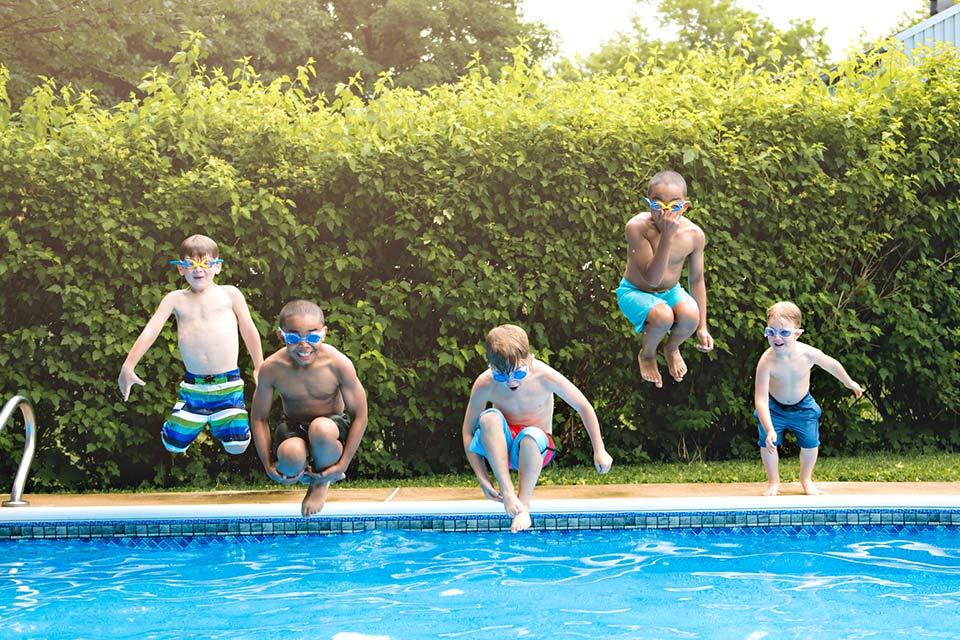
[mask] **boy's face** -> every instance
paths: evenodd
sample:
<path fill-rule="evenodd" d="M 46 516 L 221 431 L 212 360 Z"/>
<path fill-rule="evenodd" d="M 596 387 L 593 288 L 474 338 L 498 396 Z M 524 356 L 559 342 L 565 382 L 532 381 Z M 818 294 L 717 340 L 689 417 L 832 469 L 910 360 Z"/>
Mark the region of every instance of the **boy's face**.
<path fill-rule="evenodd" d="M 657 223 L 666 213 L 670 211 L 670 205 L 676 203 L 686 203 L 686 196 L 683 188 L 680 184 L 664 183 L 659 183 L 650 191 L 649 200 L 662 202 L 666 207 L 659 210 L 653 210 L 651 207 L 651 217 Z M 689 208 L 689 204 L 684 204 L 681 214 Z"/>
<path fill-rule="evenodd" d="M 510 371 L 501 371 L 495 368 L 492 363 L 488 363 L 494 380 L 496 382 L 504 385 L 512 391 L 516 391 L 521 386 L 522 382 L 527 376 L 529 372 L 529 358 L 526 358 Z"/>
<path fill-rule="evenodd" d="M 277 332 L 278 337 L 284 342 L 289 356 L 294 365 L 304 367 L 309 365 L 315 360 L 325 337 L 326 329 L 318 315 L 295 315 L 287 319 L 286 326 L 279 328 Z"/>
<path fill-rule="evenodd" d="M 177 266 L 179 274 L 184 277 L 191 289 L 196 292 L 201 292 L 213 284 L 214 277 L 221 271 L 222 265 L 219 261 L 213 264 L 215 257 L 208 255 L 203 256 L 184 258 L 184 260 L 193 262 L 196 266 L 191 267 Z"/>
<path fill-rule="evenodd" d="M 768 325 L 765 330 L 764 334 L 773 349 L 780 350 L 787 349 L 796 341 L 803 330 L 798 327 L 794 321 L 776 316 L 773 316 L 768 319 Z"/>

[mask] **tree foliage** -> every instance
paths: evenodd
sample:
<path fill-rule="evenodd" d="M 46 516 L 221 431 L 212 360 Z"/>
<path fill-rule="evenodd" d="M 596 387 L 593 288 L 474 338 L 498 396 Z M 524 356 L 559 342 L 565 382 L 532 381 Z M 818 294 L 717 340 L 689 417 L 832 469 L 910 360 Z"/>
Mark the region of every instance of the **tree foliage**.
<path fill-rule="evenodd" d="M 227 457 L 214 442 L 201 438 L 185 456 L 170 458 L 157 438 L 182 371 L 171 323 L 139 366 L 148 386 L 123 405 L 116 390 L 116 374 L 131 343 L 164 293 L 183 284 L 167 264 L 183 236 L 200 231 L 218 240 L 226 264 L 220 280 L 243 290 L 267 346 L 281 304 L 296 296 L 317 300 L 327 312 L 331 342 L 351 357 L 369 394 L 371 423 L 357 457 L 357 475 L 379 477 L 464 468 L 460 424 L 472 380 L 485 366 L 481 340 L 490 327 L 509 321 L 526 327 L 537 355 L 568 375 L 595 404 L 610 452 L 618 462 L 756 456 L 752 372 L 763 348 L 764 309 L 777 299 L 792 299 L 804 310 L 805 340 L 839 358 L 869 393 L 859 404 L 826 373 L 814 373 L 812 389 L 823 409 L 822 446 L 826 455 L 886 449 L 957 449 L 960 444 L 960 285 L 960 197 L 960 71 L 955 53 L 930 54 L 914 67 L 893 51 L 841 64 L 827 86 L 810 62 L 772 73 L 738 55 L 705 51 L 664 64 L 575 82 L 546 77 L 522 50 L 496 81 L 478 67 L 459 83 L 421 91 L 343 86 L 329 103 L 306 92 L 307 71 L 265 85 L 252 71 L 229 77 L 199 68 L 200 44 L 194 40 L 175 57 L 177 66 L 143 81 L 144 98 L 105 109 L 89 96 L 43 84 L 16 111 L 0 96 L 0 393 L 27 393 L 38 409 L 39 445 L 32 487 L 48 489 L 201 483 L 261 473 L 255 456 Z M 684 382 L 657 390 L 640 382 L 635 359 L 640 340 L 618 312 L 614 295 L 624 260 L 623 224 L 638 210 L 648 177 L 667 166 L 683 172 L 690 186 L 691 216 L 705 231 L 710 326 L 718 347 L 709 356 L 684 348 L 690 370 Z M 576 415 L 559 407 L 554 427 L 561 466 L 589 462 L 589 446 Z M 0 476 L 11 477 L 22 439 L 12 428 L 0 433 Z"/>
<path fill-rule="evenodd" d="M 519 22 L 516 0 L 334 0 L 131 0 L 121 3 L 110 0 L 25 0 L 0 4 L 0 61 L 12 72 L 8 92 L 18 105 L 38 76 L 54 78 L 59 84 L 73 83 L 80 89 L 91 89 L 110 104 L 135 92 L 143 75 L 155 67 L 165 65 L 179 48 L 183 32 L 202 32 L 208 37 L 203 49 L 204 63 L 210 68 L 234 69 L 245 58 L 268 82 L 282 75 L 291 75 L 311 58 L 315 63 L 315 89 L 327 91 L 358 73 L 371 81 L 387 71 L 397 85 L 419 88 L 457 80 L 476 53 L 495 75 L 500 65 L 510 60 L 505 51 L 523 38 L 536 56 L 551 52 L 550 35 L 541 24 Z"/>
<path fill-rule="evenodd" d="M 787 30 L 779 29 L 768 19 L 753 11 L 741 8 L 735 0 L 637 0 L 641 4 L 656 8 L 659 27 L 647 23 L 639 17 L 633 17 L 631 31 L 619 34 L 583 61 L 582 70 L 588 73 L 617 70 L 627 62 L 642 64 L 673 60 L 695 49 L 720 50 L 738 53 L 759 66 L 774 69 L 789 61 L 811 60 L 816 63 L 824 63 L 830 50 L 823 39 L 823 30 L 816 28 L 813 20 L 795 20 Z M 568 61 L 565 73 L 573 72 Z"/>

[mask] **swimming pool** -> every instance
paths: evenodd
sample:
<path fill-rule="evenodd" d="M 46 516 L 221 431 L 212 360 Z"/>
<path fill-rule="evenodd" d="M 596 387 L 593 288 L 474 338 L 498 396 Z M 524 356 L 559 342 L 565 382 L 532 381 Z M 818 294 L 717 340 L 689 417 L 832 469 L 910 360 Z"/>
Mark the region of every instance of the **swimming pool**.
<path fill-rule="evenodd" d="M 19 519 L 0 511 L 0 530 L 8 539 L 0 543 L 0 637 L 22 638 L 323 638 L 341 640 L 365 638 L 770 638 L 959 637 L 956 609 L 960 601 L 960 509 L 944 496 L 897 499 L 896 504 L 929 501 L 927 506 L 705 509 L 659 510 L 618 510 L 601 500 L 584 501 L 536 515 L 537 531 L 516 535 L 499 530 L 504 517 L 484 505 L 334 505 L 325 518 L 307 521 L 251 507 L 241 517 L 227 518 L 189 508 L 193 517 L 168 508 L 162 515 L 111 510 L 112 519 L 64 519 L 63 511 L 18 512 Z M 350 535 L 309 534 L 308 530 L 352 531 Z"/>

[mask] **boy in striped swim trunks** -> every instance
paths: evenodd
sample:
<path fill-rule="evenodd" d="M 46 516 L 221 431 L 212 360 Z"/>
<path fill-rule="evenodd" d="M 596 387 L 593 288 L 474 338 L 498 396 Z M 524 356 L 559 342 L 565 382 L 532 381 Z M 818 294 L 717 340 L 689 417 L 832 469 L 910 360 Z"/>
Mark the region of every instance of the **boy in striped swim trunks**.
<path fill-rule="evenodd" d="M 121 394 L 126 402 L 133 384 L 146 385 L 134 371 L 137 363 L 154 342 L 171 314 L 176 318 L 179 350 L 186 369 L 172 414 L 163 424 L 161 436 L 165 448 L 172 453 L 184 453 L 208 423 L 212 435 L 220 441 L 227 452 L 234 455 L 243 453 L 249 444 L 251 437 L 243 393 L 244 384 L 238 367 L 239 349 L 238 332 L 253 360 L 254 383 L 263 360 L 260 338 L 242 294 L 236 287 L 216 284 L 214 278 L 221 270 L 222 261 L 218 256 L 218 247 L 211 238 L 201 235 L 191 235 L 180 244 L 180 260 L 171 261 L 187 282 L 188 288 L 170 292 L 163 299 L 132 347 L 121 369 L 118 381 Z"/>
<path fill-rule="evenodd" d="M 467 457 L 486 498 L 503 503 L 506 513 L 513 517 L 511 530 L 515 532 L 531 528 L 530 501 L 541 471 L 553 458 L 552 420 L 555 394 L 578 412 L 592 443 L 596 472 L 606 474 L 612 466 L 612 459 L 605 449 L 595 411 L 581 391 L 561 373 L 532 356 L 526 332 L 516 325 L 506 324 L 492 329 L 486 337 L 486 351 L 489 368 L 477 377 L 473 385 L 462 428 L 463 442 Z M 500 489 L 493 488 L 483 459 L 489 463 Z M 515 488 L 510 475 L 511 468 L 518 471 L 519 493 Z"/>

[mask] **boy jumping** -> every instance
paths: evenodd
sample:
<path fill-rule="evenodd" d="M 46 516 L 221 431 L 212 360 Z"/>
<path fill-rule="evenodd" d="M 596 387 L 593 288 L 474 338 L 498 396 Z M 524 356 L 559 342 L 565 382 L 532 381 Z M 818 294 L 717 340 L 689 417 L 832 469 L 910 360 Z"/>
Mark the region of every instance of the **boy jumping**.
<path fill-rule="evenodd" d="M 515 532 L 531 528 L 530 501 L 542 468 L 553 459 L 554 449 L 551 433 L 555 394 L 577 411 L 588 433 L 593 447 L 595 468 L 599 474 L 606 474 L 612 466 L 612 458 L 605 450 L 597 417 L 591 404 L 575 385 L 551 367 L 531 356 L 527 334 L 518 326 L 508 324 L 496 327 L 486 336 L 486 351 L 489 368 L 477 377 L 473 385 L 462 427 L 463 442 L 468 460 L 477 477 L 481 489 L 487 498 L 504 504 L 505 512 L 513 518 L 511 530 Z M 500 490 L 493 488 L 484 463 L 484 457 L 490 465 Z M 519 496 L 511 479 L 510 469 L 518 469 Z"/>
<path fill-rule="evenodd" d="M 179 351 L 186 369 L 172 414 L 163 424 L 161 436 L 165 448 L 172 453 L 184 453 L 208 423 L 212 434 L 230 455 L 243 453 L 251 441 L 247 413 L 244 407 L 243 384 L 238 366 L 239 349 L 238 330 L 252 359 L 254 382 L 263 359 L 260 338 L 242 294 L 236 287 L 215 284 L 214 278 L 223 268 L 216 243 L 204 235 L 191 235 L 180 244 L 180 260 L 171 261 L 187 282 L 188 288 L 170 292 L 163 299 L 132 347 L 121 368 L 118 383 L 124 402 L 128 399 L 132 385 L 146 385 L 134 370 L 138 362 L 154 342 L 171 314 L 176 317 Z"/>

